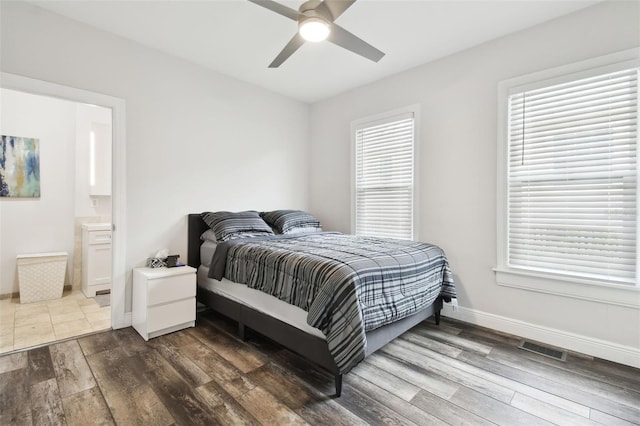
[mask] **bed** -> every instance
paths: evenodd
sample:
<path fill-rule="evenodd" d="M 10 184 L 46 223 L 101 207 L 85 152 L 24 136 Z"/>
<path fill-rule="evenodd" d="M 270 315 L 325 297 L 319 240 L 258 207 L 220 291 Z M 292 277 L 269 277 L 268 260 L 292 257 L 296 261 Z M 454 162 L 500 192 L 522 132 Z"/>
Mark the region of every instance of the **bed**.
<path fill-rule="evenodd" d="M 188 265 L 198 269 L 197 300 L 217 312 L 238 322 L 238 335 L 244 339 L 246 327 L 261 334 L 306 358 L 334 375 L 336 396 L 340 397 L 342 386 L 342 376 L 355 364 L 401 334 L 428 318 L 433 317 L 438 325 L 443 301 L 455 296 L 455 289 L 449 275 L 448 291 L 446 295 L 439 295 L 427 306 L 423 307 L 417 312 L 388 324 L 363 332 L 365 341 L 360 356 L 350 359 L 348 366 L 342 359 L 337 362 L 335 345 L 330 349 L 331 339 L 318 329 L 307 324 L 307 312 L 300 308 L 289 304 L 271 295 L 224 278 L 213 279 L 215 265 L 206 259 L 201 259 L 210 255 L 201 239 L 203 232 L 211 230 L 200 213 L 188 215 Z"/>

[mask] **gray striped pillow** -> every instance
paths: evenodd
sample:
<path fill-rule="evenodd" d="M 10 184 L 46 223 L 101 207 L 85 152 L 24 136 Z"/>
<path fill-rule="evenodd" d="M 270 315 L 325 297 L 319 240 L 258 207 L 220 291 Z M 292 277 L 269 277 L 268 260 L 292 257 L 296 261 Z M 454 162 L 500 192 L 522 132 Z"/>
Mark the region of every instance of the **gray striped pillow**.
<path fill-rule="evenodd" d="M 215 234 L 216 240 L 220 242 L 227 241 L 234 238 L 249 237 L 265 235 L 273 235 L 272 230 L 259 215 L 256 211 L 232 212 L 220 211 L 222 212 L 203 212 L 201 216 L 205 222 Z"/>
<path fill-rule="evenodd" d="M 306 212 L 298 210 L 275 210 L 277 211 L 265 212 L 261 212 L 260 215 L 278 234 L 288 234 L 304 232 L 318 232 L 323 231 L 319 220 L 310 214 Z"/>

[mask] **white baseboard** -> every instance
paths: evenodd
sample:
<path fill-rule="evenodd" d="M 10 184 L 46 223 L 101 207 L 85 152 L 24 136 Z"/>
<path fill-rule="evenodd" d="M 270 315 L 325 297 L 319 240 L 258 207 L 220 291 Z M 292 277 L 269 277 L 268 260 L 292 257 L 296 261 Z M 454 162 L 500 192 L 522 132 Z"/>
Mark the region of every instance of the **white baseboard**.
<path fill-rule="evenodd" d="M 562 348 L 634 367 L 640 368 L 640 349 L 569 332 L 533 324 L 518 320 L 489 313 L 463 307 L 459 307 L 457 312 L 453 312 L 451 305 L 445 304 L 441 315 L 476 325 L 515 335 Z"/>

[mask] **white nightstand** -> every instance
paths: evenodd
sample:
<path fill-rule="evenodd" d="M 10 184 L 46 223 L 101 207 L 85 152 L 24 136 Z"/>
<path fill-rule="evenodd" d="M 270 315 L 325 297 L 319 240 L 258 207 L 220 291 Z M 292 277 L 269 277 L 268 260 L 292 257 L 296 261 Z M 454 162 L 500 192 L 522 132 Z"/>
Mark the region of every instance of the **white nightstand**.
<path fill-rule="evenodd" d="M 132 325 L 145 340 L 195 325 L 196 309 L 196 269 L 188 266 L 170 268 L 135 268 L 133 272 L 132 319 Z"/>

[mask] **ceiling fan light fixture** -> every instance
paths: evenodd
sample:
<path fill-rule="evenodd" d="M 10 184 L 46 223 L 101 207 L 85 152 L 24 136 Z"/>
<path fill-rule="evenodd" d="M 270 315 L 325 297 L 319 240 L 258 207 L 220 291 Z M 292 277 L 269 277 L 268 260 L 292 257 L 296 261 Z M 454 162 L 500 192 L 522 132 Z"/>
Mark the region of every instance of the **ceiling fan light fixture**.
<path fill-rule="evenodd" d="M 330 32 L 330 28 L 328 23 L 324 19 L 317 17 L 310 17 L 305 19 L 299 23 L 299 33 L 306 41 L 313 42 L 319 42 L 327 39 Z"/>
<path fill-rule="evenodd" d="M 326 40 L 334 44 L 374 62 L 378 62 L 386 54 L 335 23 L 336 19 L 357 0 L 308 0 L 301 4 L 297 11 L 274 0 L 247 0 L 298 23 L 298 30 L 273 61 L 269 64 L 269 68 L 277 68 L 302 46 L 308 41 L 315 42 Z"/>

